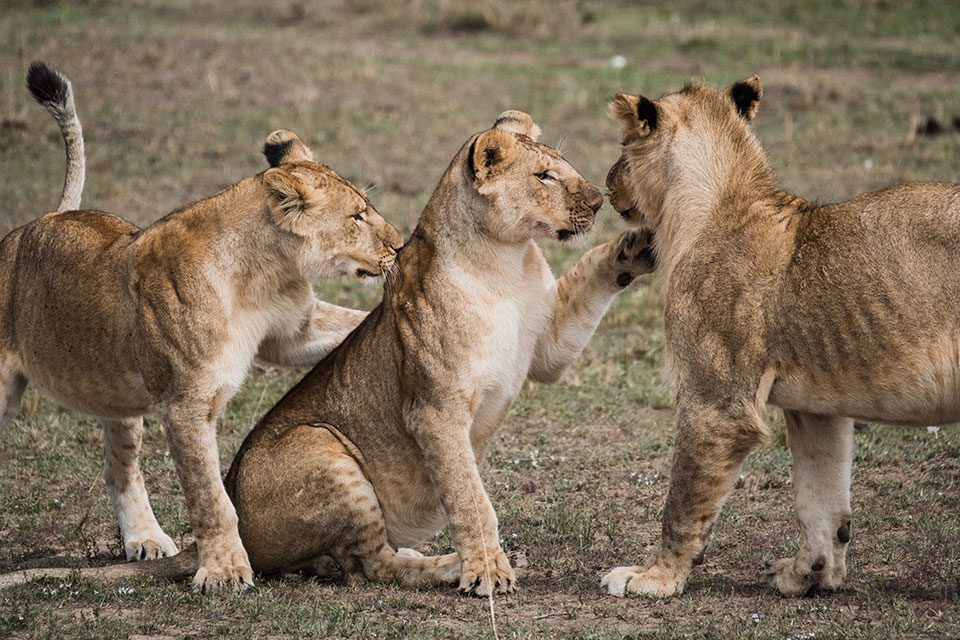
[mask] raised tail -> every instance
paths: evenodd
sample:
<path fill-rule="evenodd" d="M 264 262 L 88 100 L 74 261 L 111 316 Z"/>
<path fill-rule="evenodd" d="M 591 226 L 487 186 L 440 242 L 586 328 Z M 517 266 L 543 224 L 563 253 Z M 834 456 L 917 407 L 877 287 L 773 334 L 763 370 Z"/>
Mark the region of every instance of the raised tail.
<path fill-rule="evenodd" d="M 43 62 L 35 61 L 30 65 L 27 76 L 27 87 L 33 97 L 48 110 L 60 128 L 66 148 L 66 169 L 61 199 L 56 211 L 74 210 L 79 208 L 85 177 L 85 163 L 84 144 L 81 125 L 75 109 L 74 98 L 71 83 L 64 75 Z"/>
<path fill-rule="evenodd" d="M 196 544 L 176 555 L 153 560 L 96 567 L 75 569 L 65 568 L 42 568 L 21 570 L 0 575 L 0 590 L 41 578 L 53 578 L 64 579 L 79 575 L 81 578 L 100 583 L 114 584 L 128 579 L 150 577 L 162 580 L 177 580 L 193 575 L 199 565 Z"/>

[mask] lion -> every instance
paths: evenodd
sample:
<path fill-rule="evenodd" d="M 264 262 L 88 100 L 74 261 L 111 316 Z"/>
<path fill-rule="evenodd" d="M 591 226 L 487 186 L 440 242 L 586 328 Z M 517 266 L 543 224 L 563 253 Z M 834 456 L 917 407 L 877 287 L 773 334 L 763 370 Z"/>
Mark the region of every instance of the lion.
<path fill-rule="evenodd" d="M 143 230 L 110 213 L 78 209 L 84 175 L 82 135 L 69 80 L 41 62 L 29 70 L 28 87 L 60 124 L 67 149 L 67 173 L 59 209 L 11 232 L 0 243 L 0 428 L 12 421 L 29 380 L 63 405 L 98 418 L 104 427 L 106 456 L 104 477 L 129 561 L 177 554 L 177 546 L 161 529 L 152 511 L 138 464 L 144 414 L 156 414 L 165 426 L 199 548 L 199 565 L 194 585 L 207 592 L 252 582 L 249 562 L 237 532 L 236 515 L 221 481 L 215 427 L 219 414 L 241 384 L 255 358 L 264 363 L 292 367 L 312 366 L 333 349 L 367 314 L 316 300 L 310 281 L 336 275 L 379 276 L 391 268 L 403 236 L 380 215 L 362 191 L 319 162 L 294 132 L 279 129 L 267 137 L 264 150 L 271 167 L 212 196 L 174 211 Z"/>
<path fill-rule="evenodd" d="M 699 563 L 709 533 L 748 453 L 767 437 L 766 403 L 783 408 L 794 467 L 795 502 L 803 541 L 795 557 L 769 563 L 771 584 L 786 596 L 841 587 L 846 575 L 845 555 L 851 538 L 850 482 L 854 419 L 906 425 L 940 424 L 960 419 L 960 258 L 960 184 L 916 183 L 890 187 L 835 204 L 817 205 L 780 190 L 766 156 L 750 126 L 763 94 L 760 78 L 753 76 L 724 89 L 694 84 L 656 100 L 619 93 L 611 104 L 611 114 L 621 124 L 623 152 L 606 177 L 612 206 L 627 220 L 654 231 L 654 250 L 665 289 L 665 335 L 668 365 L 676 390 L 677 427 L 674 458 L 659 548 L 643 566 L 613 568 L 601 581 L 608 593 L 668 596 L 682 592 L 692 566 Z"/>
<path fill-rule="evenodd" d="M 266 574 L 292 571 L 321 572 L 331 558 L 345 580 L 398 581 L 407 587 L 456 582 L 461 592 L 482 596 L 514 591 L 517 578 L 500 543 L 497 517 L 478 473 L 501 421 L 526 379 L 553 383 L 578 358 L 614 297 L 636 277 L 654 269 L 649 233 L 633 231 L 588 251 L 568 273 L 556 281 L 534 238 L 567 239 L 590 229 L 603 196 L 556 151 L 536 142 L 540 129 L 525 112 L 507 111 L 490 128 L 472 136 L 454 157 L 397 260 L 395 273 L 386 283 L 383 301 L 348 338 L 271 409 L 247 437 L 227 474 L 226 485 L 238 513 L 240 534 L 255 570 Z M 131 575 L 173 576 L 188 566 L 177 557 L 134 566 L 83 570 L 83 574 L 117 579 Z M 456 552 L 425 558 L 411 548 L 433 537 L 447 523 Z M 57 571 L 42 569 L 5 576 L 0 585 Z"/>

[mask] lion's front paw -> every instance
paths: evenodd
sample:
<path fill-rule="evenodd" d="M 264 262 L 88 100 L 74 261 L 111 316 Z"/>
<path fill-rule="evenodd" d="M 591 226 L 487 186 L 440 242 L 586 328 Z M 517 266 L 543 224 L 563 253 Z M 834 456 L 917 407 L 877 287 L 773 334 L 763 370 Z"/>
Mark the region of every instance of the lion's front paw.
<path fill-rule="evenodd" d="M 614 266 L 616 273 L 616 282 L 619 287 L 626 287 L 637 277 L 652 272 L 656 266 L 655 258 L 652 250 L 653 235 L 650 231 L 642 229 L 624 231 L 614 245 Z"/>
<path fill-rule="evenodd" d="M 132 535 L 124 541 L 125 554 L 128 561 L 151 560 L 176 555 L 179 551 L 172 539 L 161 530 L 158 530 L 140 535 Z"/>
<path fill-rule="evenodd" d="M 606 574 L 601 581 L 601 588 L 611 595 L 620 597 L 630 594 L 644 595 L 662 598 L 681 594 L 683 590 L 683 578 L 674 571 L 654 565 L 647 569 L 637 566 L 618 567 Z"/>
<path fill-rule="evenodd" d="M 800 596 L 809 594 L 819 584 L 823 568 L 823 564 L 815 564 L 810 567 L 800 567 L 793 557 L 766 562 L 765 572 L 770 584 L 782 594 L 789 596 Z"/>
<path fill-rule="evenodd" d="M 507 557 L 503 551 L 499 549 L 486 555 L 486 558 L 479 556 L 462 562 L 458 590 L 461 594 L 488 597 L 494 589 L 501 594 L 513 593 L 516 588 L 516 575 Z"/>
<path fill-rule="evenodd" d="M 247 555 L 242 546 L 238 545 L 233 548 L 226 547 L 221 550 L 216 550 L 212 553 L 201 551 L 200 567 L 194 577 L 193 582 L 194 591 L 199 591 L 206 595 L 217 594 L 226 591 L 238 592 L 249 586 L 253 586 L 253 575 Z"/>

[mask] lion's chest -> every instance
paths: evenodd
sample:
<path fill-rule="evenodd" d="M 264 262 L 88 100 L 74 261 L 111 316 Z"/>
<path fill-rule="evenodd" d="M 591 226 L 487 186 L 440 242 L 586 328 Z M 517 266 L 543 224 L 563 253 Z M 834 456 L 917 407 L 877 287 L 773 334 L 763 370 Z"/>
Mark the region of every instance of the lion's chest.
<path fill-rule="evenodd" d="M 535 284 L 527 283 L 513 291 L 512 295 L 484 304 L 485 333 L 474 355 L 472 366 L 475 404 L 471 438 L 478 453 L 482 453 L 507 410 L 519 394 L 531 366 L 538 338 L 548 320 L 550 311 L 545 292 Z"/>

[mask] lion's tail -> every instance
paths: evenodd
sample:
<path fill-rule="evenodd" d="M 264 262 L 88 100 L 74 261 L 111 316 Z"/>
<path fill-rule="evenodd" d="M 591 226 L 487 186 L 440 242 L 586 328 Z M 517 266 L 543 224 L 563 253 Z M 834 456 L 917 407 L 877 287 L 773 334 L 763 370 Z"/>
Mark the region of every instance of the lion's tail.
<path fill-rule="evenodd" d="M 65 579 L 76 576 L 96 582 L 112 584 L 128 579 L 150 577 L 162 580 L 175 580 L 190 576 L 197 570 L 198 558 L 196 544 L 178 554 L 161 559 L 88 568 L 73 569 L 67 568 L 41 568 L 16 571 L 0 575 L 0 590 L 41 578 L 54 578 Z"/>
<path fill-rule="evenodd" d="M 64 75 L 41 61 L 36 61 L 30 65 L 27 76 L 27 87 L 34 99 L 47 109 L 59 126 L 64 140 L 66 151 L 66 169 L 61 199 L 56 211 L 74 210 L 79 208 L 85 177 L 85 163 L 84 144 L 81 125 L 76 111 L 71 83 Z"/>

